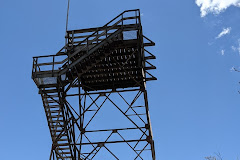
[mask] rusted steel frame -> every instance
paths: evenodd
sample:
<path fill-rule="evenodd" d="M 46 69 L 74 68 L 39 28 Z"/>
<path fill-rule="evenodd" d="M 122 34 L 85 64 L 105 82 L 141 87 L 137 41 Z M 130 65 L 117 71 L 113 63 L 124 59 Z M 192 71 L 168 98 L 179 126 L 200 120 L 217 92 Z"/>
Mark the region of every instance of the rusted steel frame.
<path fill-rule="evenodd" d="M 56 54 L 57 55 L 65 55 L 67 51 L 67 46 L 66 45 L 60 49 Z M 63 53 L 62 51 L 65 49 L 65 51 Z"/>
<path fill-rule="evenodd" d="M 78 119 L 75 119 L 73 115 L 72 116 L 72 112 L 68 109 L 70 108 L 66 109 L 71 112 L 70 113 L 72 117 L 69 116 L 67 123 L 68 125 L 70 121 L 71 122 L 72 120 L 72 124 L 70 123 L 71 124 L 68 129 L 66 127 L 61 133 L 61 134 L 65 132 L 66 131 L 67 131 L 73 127 L 75 123 L 76 125 L 81 132 L 81 128 L 77 122 Z M 60 134 L 59 133 L 59 135 L 60 135 Z M 60 138 L 61 138 L 61 137 L 60 136 Z"/>
<path fill-rule="evenodd" d="M 77 155 L 77 151 L 78 153 L 79 151 L 76 145 L 75 146 L 76 142 L 75 131 L 75 127 L 74 123 L 75 123 L 73 119 L 72 120 L 72 124 L 73 124 L 71 128 L 70 130 L 69 128 L 69 131 L 71 135 L 71 140 L 73 143 L 73 147 L 72 145 L 73 149 L 73 152 L 74 158 L 72 159 L 77 160 L 75 158 L 77 157 L 76 153 Z"/>
<path fill-rule="evenodd" d="M 38 58 L 43 57 L 55 56 L 59 56 L 58 53 L 57 55 L 53 55 L 43 56 L 38 56 Z M 113 20 L 108 23 L 110 23 L 114 20 L 116 19 L 113 19 Z M 89 37 L 85 39 L 86 40 L 87 39 L 87 41 Z M 120 19 L 123 20 L 125 19 Z M 111 28 L 110 26 L 110 28 L 109 31 Z M 63 62 L 65 61 L 64 59 Z M 125 13 L 124 11 L 123 13 Z M 36 58 L 35 56 L 34 58 Z M 118 23 L 119 23 L 119 22 L 118 21 Z M 93 35 L 94 35 L 94 34 L 93 33 Z"/>
<path fill-rule="evenodd" d="M 56 149 L 55 151 L 56 157 L 58 155 L 60 158 L 64 160 L 64 158 Z M 66 155 L 65 154 L 65 156 L 66 156 Z M 58 159 L 58 158 L 57 157 L 57 159 Z"/>
<path fill-rule="evenodd" d="M 125 102 L 129 107 L 124 113 L 127 113 L 130 108 L 136 101 L 141 95 L 142 92 L 141 91 L 140 89 L 132 101 L 130 105 L 123 96 L 119 93 L 118 92 L 119 95 Z"/>
<path fill-rule="evenodd" d="M 143 38 L 147 39 L 148 41 L 154 45 L 156 44 L 151 40 L 145 36 L 143 34 Z"/>
<path fill-rule="evenodd" d="M 139 143 L 140 141 L 136 143 L 133 148 L 135 149 Z M 142 135 L 139 139 L 141 140 L 144 136 L 144 134 L 142 134 Z M 145 133 L 149 130 L 147 129 L 146 129 Z M 145 126 L 145 128 L 146 128 L 146 127 Z"/>
<path fill-rule="evenodd" d="M 144 51 L 148 53 L 149 55 L 151 55 L 146 57 L 145 55 L 144 59 L 145 61 L 151 59 L 156 59 L 156 56 L 154 55 L 150 52 L 144 48 Z"/>
<path fill-rule="evenodd" d="M 90 89 L 95 90 L 95 89 L 90 87 L 86 85 L 81 84 L 81 87 L 86 87 Z M 72 87 L 74 87 L 73 85 Z M 88 95 L 88 94 L 87 93 L 87 95 Z"/>
<path fill-rule="evenodd" d="M 151 68 L 152 66 L 152 69 L 156 69 L 156 67 L 152 64 L 146 60 L 145 61 L 146 63 L 150 65 Z M 146 67 L 144 68 L 148 68 L 150 67 Z"/>
<path fill-rule="evenodd" d="M 93 91 L 88 93 L 80 94 L 81 95 L 85 95 L 100 94 L 112 93 L 119 92 L 125 92 L 134 91 L 138 91 L 141 89 L 121 89 L 123 90 L 113 91 L 99 91 L 101 92 L 97 91 L 98 92 Z M 68 96 L 78 96 L 78 94 L 67 94 L 69 95 L 65 95 Z M 83 86 L 85 86 L 84 84 Z"/>
<path fill-rule="evenodd" d="M 84 109 L 81 102 L 83 97 L 85 96 L 82 96 L 82 98 L 80 94 L 81 92 L 80 79 L 80 75 L 78 78 L 78 93 L 79 107 L 79 114 L 81 115 L 82 114 L 82 110 L 84 110 Z M 80 144 L 82 141 L 82 132 L 80 129 L 80 134 L 76 141 L 76 144 L 80 136 Z M 80 127 L 82 130 L 83 126 L 83 120 L 81 116 L 80 118 Z M 79 146 L 79 151 L 78 156 L 79 154 L 79 158 L 80 160 L 81 147 L 83 146 Z"/>
<path fill-rule="evenodd" d="M 78 50 L 73 52 L 69 58 L 73 57 L 74 56 L 81 51 L 87 47 L 90 42 L 90 44 L 95 41 L 100 37 L 106 35 L 106 38 L 102 41 L 98 44 L 100 44 L 106 40 L 119 30 L 120 30 L 122 29 L 118 29 L 118 30 L 112 33 L 108 36 L 107 35 L 107 31 L 109 30 L 107 30 L 104 31 L 100 34 L 99 35 L 97 31 L 93 33 L 95 34 L 93 34 L 89 36 L 78 44 L 75 48 L 80 47 L 82 43 L 83 45 L 84 46 L 86 46 L 81 48 L 80 49 L 76 49 Z M 91 40 L 88 39 L 92 36 L 96 37 L 95 38 Z M 85 41 L 87 43 L 87 46 L 86 45 L 86 44 L 83 44 Z M 94 36 L 96 33 L 98 37 Z"/>
<path fill-rule="evenodd" d="M 73 157 L 74 154 L 73 151 L 71 143 L 72 142 L 71 139 L 70 134 L 69 136 L 70 132 L 70 128 L 68 128 L 69 123 L 71 123 L 71 119 L 68 123 L 67 120 L 68 118 L 69 120 L 69 114 L 68 116 L 69 109 L 65 108 L 64 105 L 64 98 L 65 100 L 64 93 L 63 95 L 64 90 L 61 85 L 60 87 L 59 85 L 58 90 L 58 95 L 60 103 L 59 102 L 60 107 L 62 110 L 62 114 L 65 128 L 64 131 L 66 128 L 66 133 L 65 131 L 68 141 L 69 144 L 68 144 L 71 155 Z M 58 146 L 60 145 L 56 142 L 60 139 L 55 139 L 54 146 L 56 143 L 57 145 Z M 71 111 L 70 112 L 71 114 Z"/>
<path fill-rule="evenodd" d="M 54 101 L 60 105 L 62 105 L 61 103 L 54 99 L 46 93 L 45 92 L 43 89 L 42 92 Z M 75 118 L 73 114 L 68 106 L 66 102 L 66 99 L 65 102 L 63 100 L 63 104 L 65 104 L 65 105 L 68 111 L 69 109 L 70 113 L 75 120 Z M 59 98 L 61 99 L 60 96 Z"/>
<path fill-rule="evenodd" d="M 83 35 L 85 36 L 77 36 L 73 37 L 77 40 L 73 42 L 75 43 L 73 44 L 78 44 L 83 41 L 79 40 L 80 38 L 84 38 L 89 36 L 87 35 Z M 98 44 L 98 41 L 101 41 L 105 39 L 101 38 L 100 37 L 98 33 L 97 32 L 96 38 L 98 38 L 94 41 L 91 42 L 97 42 L 95 43 L 91 43 L 94 44 Z M 110 35 L 112 33 L 107 33 L 107 35 Z M 95 35 L 94 35 L 89 38 L 94 37 L 95 37 Z M 115 27 L 116 30 L 118 27 Z"/>
<path fill-rule="evenodd" d="M 118 160 L 119 160 L 116 155 L 114 155 L 104 144 L 104 148 L 106 148 L 110 154 L 111 154 Z"/>
<path fill-rule="evenodd" d="M 127 72 L 128 74 L 136 83 L 137 84 L 140 86 L 142 86 L 142 84 L 140 84 L 140 82 L 135 79 L 132 75 Z M 119 66 L 120 67 L 126 72 L 126 71 L 121 64 L 118 63 L 115 59 L 114 57 L 113 59 Z"/>
<path fill-rule="evenodd" d="M 65 124 L 63 129 L 56 138 L 55 141 L 53 141 L 54 146 L 56 142 L 57 144 L 57 141 L 63 136 L 63 132 L 64 134 L 67 130 L 68 131 L 67 127 Z M 73 118 L 70 118 L 66 121 L 64 121 L 68 124 L 71 120 Z M 68 128 L 71 128 L 72 124 L 71 126 Z"/>
<path fill-rule="evenodd" d="M 86 133 L 91 132 L 104 132 L 118 130 L 116 131 L 120 130 L 118 131 L 123 130 L 139 130 L 139 128 L 145 129 L 144 128 L 146 127 L 141 127 L 137 128 L 126 128 L 114 129 L 110 129 L 96 130 L 87 130 L 85 131 Z"/>
<path fill-rule="evenodd" d="M 87 159 L 91 154 L 95 154 L 93 153 L 96 149 L 97 151 L 98 146 L 92 148 L 95 148 L 90 152 L 88 156 L 84 158 Z M 92 158 L 91 157 L 91 159 L 92 159 Z"/>
<path fill-rule="evenodd" d="M 96 115 L 106 101 L 107 99 L 106 97 L 105 99 L 97 110 L 88 122 L 85 126 L 84 128 L 86 128 L 90 123 Z M 110 92 L 109 95 L 107 96 L 108 98 L 111 94 Z"/>
<path fill-rule="evenodd" d="M 94 99 L 89 95 L 87 95 L 94 103 L 98 109 L 100 107 L 96 104 L 96 100 L 95 102 Z"/>
<path fill-rule="evenodd" d="M 65 54 L 59 55 L 53 54 L 55 55 L 48 55 L 36 56 L 32 57 L 35 58 L 44 58 L 56 56 L 63 56 Z"/>
<path fill-rule="evenodd" d="M 70 69 L 72 66 L 76 66 L 74 65 L 79 62 L 79 61 L 83 59 L 87 56 L 91 54 L 95 51 L 95 49 L 91 52 L 90 52 L 79 59 L 74 62 L 70 65 Z M 100 44 L 106 40 L 109 40 L 107 39 L 112 38 L 112 36 L 116 36 L 114 35 L 119 34 L 117 33 L 121 31 L 122 30 L 118 30 L 114 32 L 108 37 L 103 41 L 100 43 Z M 81 48 L 81 49 L 74 52 L 71 56 L 74 56 L 76 52 L 77 54 L 79 52 L 84 48 Z M 63 71 L 67 69 L 66 68 L 62 70 L 62 72 L 61 70 L 59 74 L 63 74 L 61 73 L 66 71 Z M 67 91 L 69 89 L 68 87 Z"/>
<path fill-rule="evenodd" d="M 106 27 L 93 27 L 95 28 L 89 28 L 79 29 L 66 31 L 71 35 L 71 33 L 73 30 L 75 34 L 89 33 L 91 34 L 87 34 L 82 36 L 78 35 L 80 36 L 75 36 L 75 38 L 87 38 L 88 36 L 93 37 L 95 37 L 90 35 L 94 34 L 91 32 L 99 32 L 105 30 Z M 121 25 L 117 25 L 119 26 L 116 26 L 112 29 L 117 29 L 121 28 Z M 132 26 L 132 24 L 127 25 L 130 26 Z M 107 27 L 111 27 L 112 26 L 107 26 Z"/>
<path fill-rule="evenodd" d="M 150 137 L 151 138 L 149 143 L 151 144 L 152 155 L 152 159 L 154 160 L 156 159 L 155 154 L 155 149 L 154 142 L 152 138 L 153 138 L 152 131 L 151 123 L 150 119 L 149 108 L 148 103 L 147 92 L 145 88 L 144 89 L 144 98 L 146 110 L 147 119 L 149 127 L 149 131 L 148 129 Z"/>
<path fill-rule="evenodd" d="M 154 160 L 156 159 L 155 155 L 155 151 L 154 142 L 152 138 L 153 138 L 152 133 L 152 131 L 150 119 L 149 110 L 148 101 L 146 87 L 146 81 L 144 81 L 143 89 L 144 95 L 144 99 L 146 112 L 147 120 L 149 127 L 148 131 L 149 131 L 150 138 L 150 142 L 152 155 L 152 159 Z M 142 28 L 141 28 L 139 33 L 140 39 L 139 38 L 141 45 L 141 51 L 140 49 L 142 57 L 144 60 L 145 55 L 144 50 L 143 37 L 144 39 L 142 32 Z M 146 78 L 146 71 L 144 72 L 143 70 L 143 78 Z M 146 62 L 142 61 L 143 68 L 147 67 L 145 65 L 145 63 Z M 139 20 L 141 20 L 140 18 Z"/>
<path fill-rule="evenodd" d="M 156 77 L 151 74 L 147 71 L 145 69 L 145 73 L 149 75 L 150 76 L 152 77 L 149 79 L 153 78 L 153 80 L 156 80 Z M 145 77 L 144 79 L 146 80 L 150 78 Z"/>
<path fill-rule="evenodd" d="M 92 145 L 102 143 L 110 144 L 117 143 L 123 143 L 130 142 L 128 143 L 132 142 L 145 141 L 147 140 L 145 139 L 140 140 L 136 139 L 137 140 L 133 140 L 119 141 L 114 141 L 100 142 L 96 142 L 82 143 L 81 144 L 79 143 L 75 144 L 78 145 Z M 60 146 L 62 145 L 60 144 L 59 144 Z"/>
<path fill-rule="evenodd" d="M 137 154 L 138 154 L 131 145 L 127 142 L 126 142 L 129 147 Z M 122 135 L 118 132 L 116 133 L 125 141 L 126 141 Z M 140 155 L 139 157 L 143 160 L 143 159 Z"/>
<path fill-rule="evenodd" d="M 37 58 L 33 58 L 32 72 L 32 79 L 33 77 L 34 72 L 36 72 L 36 70 Z"/>
<path fill-rule="evenodd" d="M 115 76 L 116 77 L 112 77 L 118 79 L 124 78 L 122 79 L 126 78 L 130 78 L 131 81 L 130 82 L 135 82 L 132 78 L 133 77 L 139 80 L 140 81 L 142 82 L 143 80 L 144 79 L 137 76 L 141 76 L 141 69 L 132 70 L 130 69 L 127 71 L 128 70 L 124 71 L 120 71 L 112 72 Z M 113 87 L 111 86 L 110 86 L 108 82 L 105 80 L 108 80 L 112 78 L 108 75 L 105 75 L 109 73 L 98 74 L 97 72 L 97 74 L 91 77 L 90 76 L 86 78 L 84 75 L 83 77 L 89 84 L 90 85 L 94 85 L 94 87 L 101 87 L 101 84 L 98 84 L 98 80 L 96 79 L 94 79 L 100 77 L 101 81 L 102 80 L 106 82 L 102 82 L 102 85 L 104 85 L 104 84 L 110 87 Z M 121 81 L 116 81 L 115 85 L 122 84 L 124 83 Z M 126 80 L 122 80 L 128 83 L 128 79 L 124 79 Z M 131 77 L 127 75 L 129 75 L 133 76 L 132 77 Z M 126 75 L 124 75 L 125 73 Z"/>
<path fill-rule="evenodd" d="M 81 60 L 85 59 L 85 58 L 93 53 L 107 41 L 109 40 L 107 39 L 110 39 L 121 32 L 121 30 L 118 30 L 113 33 L 103 41 L 97 45 L 97 49 L 96 47 L 91 48 L 88 53 L 89 54 L 85 54 L 77 60 L 73 62 L 69 65 L 69 68 L 71 68 L 81 61 Z M 77 50 L 72 54 L 70 55 L 73 56 L 81 51 L 83 48 L 81 48 Z M 65 73 L 67 68 L 65 68 L 63 69 L 59 72 L 60 75 Z"/>
<path fill-rule="evenodd" d="M 123 68 L 131 58 L 137 50 L 135 50 L 129 57 L 121 67 Z M 113 59 L 115 59 L 114 57 Z"/>
<path fill-rule="evenodd" d="M 85 55 L 78 60 L 71 64 L 70 69 L 72 65 L 73 67 L 75 64 L 76 63 L 82 59 L 83 59 L 87 56 L 89 56 L 87 54 Z M 74 79 L 74 82 L 69 84 L 69 85 L 65 91 L 66 92 L 69 90 L 75 81 Z M 134 81 L 135 80 L 137 84 L 138 83 L 140 86 L 142 84 L 139 84 L 138 80 L 137 82 L 130 74 L 131 79 L 132 77 Z M 122 67 L 124 71 L 124 68 L 114 59 L 118 64 L 118 65 Z M 116 32 L 112 33 L 114 34 L 118 32 L 117 30 Z M 88 53 L 90 54 L 93 52 L 89 53 L 91 52 Z M 108 39 L 110 37 L 109 35 Z M 62 72 L 64 70 L 63 68 Z M 60 74 L 61 74 L 61 73 L 60 72 Z"/>
<path fill-rule="evenodd" d="M 71 82 L 70 83 L 67 87 L 65 91 L 66 94 L 71 88 L 75 86 L 78 80 L 78 78 L 74 78 L 76 79 Z M 80 77 L 80 74 L 78 74 L 78 77 Z M 80 94 L 83 95 L 85 94 Z M 78 95 L 78 94 L 77 93 L 77 95 Z"/>
<path fill-rule="evenodd" d="M 78 117 L 80 116 L 71 105 L 67 100 L 64 101 L 66 106 L 67 104 L 74 112 Z"/>
<path fill-rule="evenodd" d="M 86 99 L 87 101 L 86 97 L 87 97 L 85 94 L 84 99 L 84 110 L 83 111 L 87 110 L 86 109 Z M 83 122 L 82 122 L 84 126 L 85 115 L 84 112 L 81 116 L 83 117 Z M 85 91 L 85 93 L 86 93 L 86 92 Z"/>
<path fill-rule="evenodd" d="M 80 116 L 84 115 L 87 111 L 95 102 L 96 101 L 102 96 L 100 94 L 97 98 L 96 96 L 96 99 L 88 106 L 86 110 L 82 111 L 84 112 L 76 119 L 78 120 Z"/>
<path fill-rule="evenodd" d="M 48 120 L 48 124 L 50 132 L 52 132 L 52 130 L 51 126 L 52 124 L 53 126 L 53 124 L 51 119 L 49 123 L 49 120 Z M 45 103 L 47 103 L 44 101 L 47 101 L 47 99 L 43 97 L 45 96 L 42 95 L 43 100 L 44 104 L 43 103 L 44 107 L 44 108 L 48 108 L 48 105 L 47 107 Z M 56 99 L 54 99 L 47 94 L 45 93 L 44 95 L 49 97 L 54 100 Z M 53 140 L 53 145 L 56 141 L 58 139 L 56 138 L 54 142 Z M 46 117 L 48 115 L 46 112 Z M 60 125 L 59 121 L 58 124 Z M 56 102 L 58 103 L 57 100 Z M 48 119 L 48 117 L 46 118 Z M 51 123 L 51 125 L 49 124 Z M 59 104 L 60 106 L 60 103 Z M 55 131 L 55 133 L 56 133 L 56 132 Z"/>
<path fill-rule="evenodd" d="M 102 147 L 97 146 L 99 147 L 96 151 L 95 153 L 92 153 L 93 155 L 91 159 L 91 160 L 95 157 Z M 91 155 L 91 154 L 90 153 L 90 155 Z"/>
<path fill-rule="evenodd" d="M 53 160 L 56 160 L 55 159 L 53 150 L 53 146 L 52 145 L 51 150 L 49 160 L 52 160 L 52 158 L 53 156 Z"/>
<path fill-rule="evenodd" d="M 93 70 L 98 72 L 97 74 L 93 72 L 91 73 L 86 73 L 88 74 L 81 77 L 91 76 L 102 75 L 106 74 L 106 70 L 109 69 L 113 70 L 112 71 L 111 73 L 120 73 L 122 72 L 119 67 L 112 67 L 110 68 L 106 68 L 92 69 Z M 127 68 L 125 64 L 124 68 L 125 68 L 127 72 L 132 71 L 138 71 L 141 69 L 137 67 L 130 68 L 128 65 Z M 132 62 L 134 62 L 133 60 Z"/>
<path fill-rule="evenodd" d="M 149 144 L 148 142 L 145 146 L 138 154 L 135 158 L 134 160 L 136 160 L 145 149 L 148 145 Z"/>
<path fill-rule="evenodd" d="M 94 149 L 94 144 L 92 144 L 92 143 L 88 137 L 87 137 L 85 133 L 83 134 L 86 139 L 87 139 L 89 143 L 88 144 L 92 146 Z M 80 143 L 80 145 L 82 144 L 84 143 Z"/>
<path fill-rule="evenodd" d="M 84 119 L 85 115 L 84 113 L 82 114 L 81 112 L 80 115 L 83 115 L 77 118 L 80 119 L 81 126 L 82 130 L 80 130 L 80 137 L 81 135 L 80 139 L 80 143 L 82 143 L 83 137 L 84 134 L 86 134 L 82 132 L 84 123 Z M 81 106 L 82 110 L 83 109 L 83 113 L 84 112 L 86 108 L 86 95 L 82 96 L 84 97 L 83 108 L 82 106 L 81 101 L 83 100 L 79 101 L 79 102 Z M 82 145 L 80 145 L 79 148 L 79 154 L 81 154 Z M 79 87 L 79 96 L 81 96 L 80 93 L 80 85 Z M 79 79 L 77 80 L 80 80 L 80 76 Z M 80 82 L 78 83 L 80 84 Z"/>
<path fill-rule="evenodd" d="M 131 103 L 131 104 L 128 103 L 123 96 L 119 93 L 118 93 L 120 96 L 125 102 L 129 107 L 128 108 L 124 113 L 126 114 L 131 107 L 132 110 L 145 125 L 146 123 L 137 113 L 132 107 L 132 106 L 140 96 L 141 95 L 141 91 L 139 91 L 132 102 Z"/>
<path fill-rule="evenodd" d="M 92 158 L 93 159 L 100 150 L 104 145 L 104 144 L 101 146 L 99 146 L 99 143 L 98 145 L 99 149 L 98 150 Z M 113 132 L 110 133 L 110 134 L 106 139 L 104 143 L 107 142 L 110 137 L 112 136 Z M 89 153 L 89 155 L 90 155 L 90 154 Z"/>
<path fill-rule="evenodd" d="M 59 122 L 56 123 L 60 126 L 61 126 L 61 123 Z M 59 110 L 58 113 L 59 116 L 61 111 L 61 110 Z M 55 129 L 57 129 L 56 125 L 55 124 Z M 58 121 L 60 117 L 58 117 L 57 120 Z M 57 132 L 58 131 L 55 131 L 55 135 Z M 61 128 L 64 129 L 64 127 Z M 52 125 L 54 126 L 53 123 Z M 50 109 L 49 108 L 49 110 L 50 110 Z"/>
<path fill-rule="evenodd" d="M 127 28 L 125 27 L 129 28 L 134 27 L 137 25 L 135 24 L 125 24 L 127 25 L 120 24 L 122 25 L 117 25 L 113 27 L 112 26 L 111 24 L 111 26 L 101 27 L 89 28 L 81 29 L 73 30 L 69 30 L 68 32 L 71 36 L 71 32 L 74 31 L 75 35 L 77 34 L 86 33 L 91 33 L 86 35 L 81 36 L 79 35 L 80 36 L 75 36 L 75 38 L 87 38 L 88 36 L 93 37 L 95 37 L 91 34 L 94 34 L 89 32 L 93 32 L 97 31 L 95 32 L 99 31 L 98 32 L 102 31 L 106 29 L 106 27 L 110 28 L 110 27 L 113 29 L 118 29 L 123 27 Z M 135 17 L 136 20 L 138 17 Z"/>
<path fill-rule="evenodd" d="M 110 74 L 112 79 L 113 79 L 113 74 L 110 68 L 110 64 L 109 66 L 110 62 L 109 64 L 109 59 L 107 59 L 107 62 Z M 115 88 L 114 85 L 114 81 L 113 84 L 113 88 Z"/>
<path fill-rule="evenodd" d="M 46 112 L 48 112 L 46 108 L 49 106 L 46 106 L 46 101 L 45 103 L 46 99 L 44 96 L 44 94 L 41 94 L 41 96 L 43 103 L 45 114 L 47 119 L 50 119 L 48 117 L 48 113 Z M 47 123 L 48 121 L 48 126 L 51 133 L 51 128 L 52 122 L 48 120 Z"/>
<path fill-rule="evenodd" d="M 73 114 L 70 109 L 69 109 L 67 104 L 65 104 L 67 111 L 69 111 L 72 117 L 71 118 L 69 117 L 67 121 L 65 119 L 65 123 L 68 125 L 70 123 L 71 119 L 73 123 L 69 126 L 69 128 L 67 128 L 66 124 L 65 126 L 61 132 L 59 134 L 53 143 L 54 144 L 62 137 L 63 133 L 67 133 L 65 132 L 70 130 L 69 129 L 71 129 L 74 124 L 76 124 L 80 131 L 81 129 L 79 128 L 81 128 L 77 122 L 77 120 L 75 119 Z M 65 117 L 63 113 L 63 119 Z"/>
<path fill-rule="evenodd" d="M 53 152 L 52 150 L 50 156 L 49 160 L 54 160 L 55 160 L 56 157 L 56 160 L 57 160 L 58 160 L 57 155 L 63 160 L 64 160 L 64 156 L 63 158 L 60 153 L 59 153 L 55 150 L 53 148 Z M 51 155 L 52 155 L 52 156 L 51 157 Z M 52 158 L 53 158 L 53 159 L 52 159 Z"/>
<path fill-rule="evenodd" d="M 47 96 L 54 100 L 56 99 L 54 99 L 47 94 L 45 93 L 43 94 L 41 94 L 43 102 L 43 103 L 45 110 L 45 112 L 47 107 L 48 108 L 48 106 L 46 106 L 46 104 L 47 102 L 45 101 L 48 101 L 46 97 L 44 96 Z M 52 125 L 53 125 L 52 123 L 51 125 L 49 124 L 53 122 L 52 121 L 52 119 L 51 121 L 47 116 L 48 121 L 48 124 L 50 132 L 52 132 L 52 130 L 51 126 Z M 52 145 L 52 148 L 55 152 L 57 154 L 61 157 L 62 157 L 53 147 Z M 48 117 L 48 113 L 46 111 L 46 117 L 47 115 Z"/>
<path fill-rule="evenodd" d="M 66 94 L 68 90 L 71 89 L 71 85 L 75 85 L 74 84 L 76 85 L 77 81 L 79 85 L 80 81 L 79 83 L 80 76 L 81 75 L 77 72 L 78 77 L 73 80 L 69 85 L 65 91 Z M 71 72 L 70 72 L 72 77 L 74 77 L 73 73 Z M 76 72 L 77 70 L 76 65 L 75 67 L 74 65 Z"/>
<path fill-rule="evenodd" d="M 127 12 L 138 11 L 140 10 L 138 9 L 134 10 L 126 10 L 121 13 L 113 19 L 103 26 L 104 27 L 108 26 L 108 25 L 121 16 L 125 13 Z"/>
<path fill-rule="evenodd" d="M 77 82 L 77 78 L 71 82 L 70 83 L 65 90 L 65 94 L 66 93 L 70 90 L 68 89 L 71 89 L 72 85 L 73 85 Z"/>
<path fill-rule="evenodd" d="M 144 133 L 144 132 L 136 123 L 123 112 L 111 99 L 107 97 L 108 99 L 119 111 L 128 119 L 142 132 Z M 146 134 L 146 136 L 147 136 L 147 135 Z"/>

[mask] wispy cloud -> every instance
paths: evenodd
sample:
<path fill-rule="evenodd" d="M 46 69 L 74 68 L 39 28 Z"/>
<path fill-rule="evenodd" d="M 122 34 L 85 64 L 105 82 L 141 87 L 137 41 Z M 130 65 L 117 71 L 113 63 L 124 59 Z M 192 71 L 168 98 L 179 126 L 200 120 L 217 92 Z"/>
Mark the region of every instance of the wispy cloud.
<path fill-rule="evenodd" d="M 231 27 L 227 27 L 229 28 L 224 28 L 221 33 L 220 32 L 216 38 L 217 39 L 218 39 L 225 35 L 230 34 L 231 30 Z"/>
<path fill-rule="evenodd" d="M 225 50 L 221 50 L 221 55 L 224 55 L 225 54 Z"/>
<path fill-rule="evenodd" d="M 236 46 L 231 46 L 231 47 L 234 52 L 238 52 L 240 56 L 240 39 L 238 39 L 238 45 Z"/>
<path fill-rule="evenodd" d="M 210 13 L 218 14 L 223 11 L 227 9 L 228 7 L 233 6 L 240 7 L 240 0 L 195 0 L 195 2 L 200 8 L 201 13 L 201 17 L 203 17 Z"/>
<path fill-rule="evenodd" d="M 230 69 L 230 73 L 231 72 L 235 71 L 235 67 L 234 66 Z"/>

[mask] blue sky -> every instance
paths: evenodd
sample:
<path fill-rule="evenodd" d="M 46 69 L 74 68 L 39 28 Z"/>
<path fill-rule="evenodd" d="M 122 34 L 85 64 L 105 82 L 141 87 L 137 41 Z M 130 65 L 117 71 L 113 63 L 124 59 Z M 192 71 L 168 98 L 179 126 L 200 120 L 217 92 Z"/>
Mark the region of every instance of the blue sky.
<path fill-rule="evenodd" d="M 112 0 L 94 1 L 87 1 L 71 0 L 69 25 L 69 29 L 84 28 L 102 26 L 125 9 L 141 9 L 143 29 L 145 35 L 157 43 L 150 51 L 158 57 L 153 63 L 158 67 L 154 74 L 159 80 L 147 84 L 149 95 L 150 111 L 156 150 L 157 160 L 202 160 L 207 156 L 214 155 L 214 152 L 220 152 L 224 159 L 235 160 L 240 156 L 239 150 L 240 146 L 240 95 L 238 95 L 240 74 L 233 71 L 233 67 L 240 70 L 240 16 L 239 0 L 200 0 L 196 1 L 192 0 L 185 1 L 171 0 L 151 0 L 147 1 L 139 0 L 128 0 L 116 1 Z M 1 51 L 0 56 L 1 77 L 0 81 L 1 87 L 0 97 L 1 101 L 0 112 L 1 137 L 0 150 L 2 160 L 12 160 L 16 159 L 27 160 L 43 160 L 48 159 L 51 145 L 51 140 L 40 96 L 34 83 L 31 79 L 32 57 L 40 55 L 55 54 L 64 44 L 66 13 L 67 0 L 20 1 L 14 0 L 0 0 L 0 33 L 1 37 L 0 44 Z"/>

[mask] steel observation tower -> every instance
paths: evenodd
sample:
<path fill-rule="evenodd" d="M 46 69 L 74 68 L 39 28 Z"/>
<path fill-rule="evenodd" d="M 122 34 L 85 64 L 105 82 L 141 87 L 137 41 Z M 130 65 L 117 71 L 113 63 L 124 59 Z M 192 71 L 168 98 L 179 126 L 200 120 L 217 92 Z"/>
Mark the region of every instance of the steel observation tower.
<path fill-rule="evenodd" d="M 141 22 L 140 9 L 135 10 L 126 10 L 101 27 L 73 30 L 67 30 L 66 35 L 66 44 L 60 51 L 53 55 L 33 57 L 32 78 L 38 87 L 42 100 L 52 140 L 52 148 L 49 160 L 90 160 L 94 159 L 109 160 L 115 159 L 128 160 L 147 160 L 151 159 L 155 160 L 155 152 L 149 112 L 148 97 L 146 87 L 146 81 L 157 80 L 149 71 L 157 68 L 149 62 L 156 57 L 146 49 L 156 44 L 143 34 Z"/>

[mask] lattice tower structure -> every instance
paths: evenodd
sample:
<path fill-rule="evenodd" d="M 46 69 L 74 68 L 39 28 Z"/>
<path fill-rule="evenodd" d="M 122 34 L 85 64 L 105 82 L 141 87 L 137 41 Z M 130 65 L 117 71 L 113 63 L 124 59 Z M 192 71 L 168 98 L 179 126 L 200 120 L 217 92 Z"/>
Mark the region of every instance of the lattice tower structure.
<path fill-rule="evenodd" d="M 60 51 L 53 55 L 33 57 L 32 78 L 39 89 L 41 95 L 52 140 L 52 147 L 49 159 L 66 160 L 117 159 L 145 159 L 151 159 L 155 160 L 155 151 L 150 119 L 146 86 L 146 82 L 157 79 L 149 71 L 157 68 L 148 61 L 157 58 L 145 48 L 156 45 L 155 43 L 143 35 L 140 10 L 128 10 L 123 12 L 102 27 L 73 30 L 68 30 L 66 34 L 66 44 Z"/>

